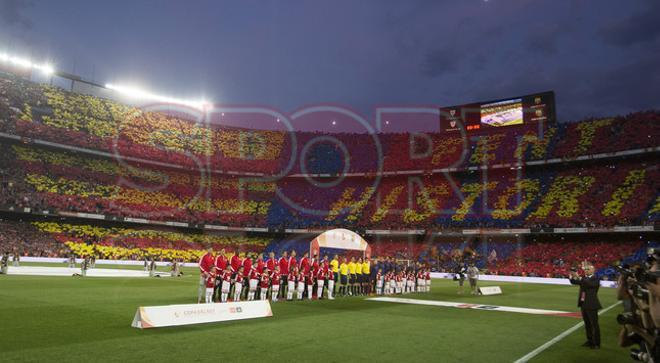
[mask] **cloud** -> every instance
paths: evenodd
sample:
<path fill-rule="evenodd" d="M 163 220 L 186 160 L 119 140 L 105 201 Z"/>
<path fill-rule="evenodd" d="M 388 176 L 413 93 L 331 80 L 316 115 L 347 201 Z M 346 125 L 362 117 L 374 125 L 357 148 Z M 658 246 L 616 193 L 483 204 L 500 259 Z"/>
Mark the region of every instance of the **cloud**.
<path fill-rule="evenodd" d="M 660 108 L 660 101 L 657 96 L 660 92 L 660 50 L 653 53 L 648 53 L 643 57 L 635 57 L 628 63 L 614 67 L 606 71 L 601 72 L 591 77 L 594 81 L 593 92 L 590 98 L 602 105 L 606 105 L 628 111 L 637 109 Z"/>
<path fill-rule="evenodd" d="M 553 55 L 558 51 L 557 42 L 564 32 L 567 32 L 570 24 L 565 23 L 561 26 L 557 24 L 543 27 L 537 31 L 531 33 L 525 41 L 526 50 L 532 53 L 543 55 Z"/>
<path fill-rule="evenodd" d="M 461 54 L 456 54 L 456 52 L 448 48 L 442 48 L 433 50 L 426 53 L 422 69 L 423 75 L 435 78 L 435 77 L 439 77 L 457 70 L 459 64 L 459 60 L 462 59 Z"/>
<path fill-rule="evenodd" d="M 4 24 L 11 26 L 16 26 L 27 29 L 32 28 L 32 22 L 28 17 L 24 15 L 24 11 L 33 5 L 31 1 L 11 0 L 0 0 L 0 18 Z"/>
<path fill-rule="evenodd" d="M 603 27 L 600 34 L 604 41 L 612 45 L 624 47 L 652 42 L 660 37 L 660 20 L 657 18 L 660 13 L 660 2 L 656 1 L 649 1 L 648 8 L 633 14 L 619 21 Z"/>

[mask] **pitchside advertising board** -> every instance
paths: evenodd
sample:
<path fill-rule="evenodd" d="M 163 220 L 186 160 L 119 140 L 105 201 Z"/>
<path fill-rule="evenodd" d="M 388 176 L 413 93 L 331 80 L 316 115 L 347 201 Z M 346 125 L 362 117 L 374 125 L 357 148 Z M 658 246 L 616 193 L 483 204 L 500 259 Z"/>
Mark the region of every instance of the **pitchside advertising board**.
<path fill-rule="evenodd" d="M 484 102 L 479 102 L 456 106 L 440 108 L 440 130 L 447 132 L 457 132 L 463 129 L 468 132 L 511 129 L 519 126 L 541 123 L 555 123 L 555 98 L 553 90 L 534 94 Z"/>
<path fill-rule="evenodd" d="M 265 300 L 259 300 L 257 301 L 234 302 L 222 303 L 200 304 L 170 305 L 162 306 L 138 307 L 131 326 L 139 329 L 173 326 L 178 326 L 256 318 L 269 317 L 273 316 L 269 301 Z"/>
<path fill-rule="evenodd" d="M 495 295 L 502 294 L 502 291 L 500 287 L 498 286 L 488 286 L 486 287 L 479 287 L 479 293 L 482 295 Z"/>

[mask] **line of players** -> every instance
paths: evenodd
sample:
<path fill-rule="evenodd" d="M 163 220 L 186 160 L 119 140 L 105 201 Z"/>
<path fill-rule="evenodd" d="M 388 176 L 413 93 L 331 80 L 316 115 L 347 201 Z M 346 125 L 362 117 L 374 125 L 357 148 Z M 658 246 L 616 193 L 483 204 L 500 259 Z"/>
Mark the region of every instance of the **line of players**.
<path fill-rule="evenodd" d="M 382 279 L 380 271 L 376 278 L 376 294 L 381 295 L 402 294 L 416 292 L 431 292 L 431 284 L 430 269 L 420 269 L 416 272 L 412 269 L 397 272 L 391 271 L 385 274 L 385 275 Z"/>
<path fill-rule="evenodd" d="M 306 252 L 298 262 L 295 250 L 288 256 L 286 252 L 277 260 L 272 252 L 266 262 L 261 255 L 255 260 L 248 258 L 242 259 L 235 253 L 227 260 L 224 249 L 217 257 L 213 257 L 213 249 L 208 249 L 207 254 L 201 257 L 199 262 L 200 272 L 200 282 L 198 292 L 198 303 L 220 302 L 261 299 L 266 300 L 270 292 L 271 301 L 276 301 L 280 298 L 293 299 L 301 300 L 305 297 L 311 301 L 315 292 L 318 299 L 334 299 L 335 281 L 339 282 L 339 293 L 343 296 L 369 294 L 375 289 L 375 294 L 399 294 L 411 292 L 429 292 L 431 283 L 430 269 L 392 269 L 384 273 L 380 267 L 374 277 L 369 274 L 370 264 L 368 260 L 348 261 L 345 257 L 340 265 L 336 254 L 331 262 L 326 255 L 320 262 L 315 254 L 311 259 Z"/>
<path fill-rule="evenodd" d="M 304 296 L 312 300 L 315 285 L 317 298 L 323 298 L 325 291 L 327 299 L 333 299 L 334 285 L 334 279 L 327 256 L 320 262 L 316 256 L 310 259 L 307 253 L 298 261 L 294 250 L 290 258 L 285 254 L 279 259 L 275 259 L 274 254 L 270 253 L 269 259 L 265 262 L 261 255 L 255 260 L 248 258 L 243 259 L 235 254 L 227 260 L 224 249 L 217 257 L 213 257 L 213 252 L 210 248 L 199 261 L 200 273 L 200 288 L 198 292 L 198 303 L 202 302 L 202 291 L 207 303 L 215 301 L 221 302 L 246 300 L 250 301 L 256 299 L 266 300 L 270 291 L 271 301 L 277 301 L 278 297 L 292 300 L 295 293 L 297 300 L 302 300 Z"/>

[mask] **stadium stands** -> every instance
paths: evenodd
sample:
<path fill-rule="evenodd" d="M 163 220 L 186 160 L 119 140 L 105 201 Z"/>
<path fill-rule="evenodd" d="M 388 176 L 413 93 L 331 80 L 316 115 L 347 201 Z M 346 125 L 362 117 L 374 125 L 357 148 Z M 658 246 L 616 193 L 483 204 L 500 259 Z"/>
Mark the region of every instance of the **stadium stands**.
<path fill-rule="evenodd" d="M 539 224 L 554 226 L 609 226 L 617 224 L 650 223 L 648 217 L 657 193 L 658 169 L 652 163 L 620 161 L 590 165 L 565 165 L 527 171 L 523 178 L 518 179 L 512 170 L 491 171 L 488 183 L 481 182 L 482 174 L 475 172 L 452 174 L 450 181 L 442 174 L 418 177 L 396 176 L 381 178 L 374 189 L 374 179 L 369 177 L 352 177 L 345 180 L 340 187 L 325 189 L 310 185 L 304 178 L 287 178 L 278 182 L 253 182 L 231 176 L 205 177 L 196 173 L 130 166 L 107 159 L 20 145 L 4 146 L 0 162 L 6 173 L 1 195 L 3 204 L 40 209 L 104 214 L 128 217 L 147 217 L 154 220 L 166 220 L 241 226 L 302 227 L 348 225 L 364 228 L 396 229 L 482 226 L 489 227 L 533 226 Z M 276 196 L 276 187 L 293 204 L 309 209 L 331 212 L 320 216 L 292 208 L 286 201 Z M 454 192 L 450 182 L 454 183 L 461 194 Z"/>
<path fill-rule="evenodd" d="M 660 215 L 659 176 L 656 147 L 660 146 L 660 111 L 645 111 L 628 115 L 549 125 L 541 130 L 523 126 L 512 131 L 476 132 L 467 138 L 431 132 L 422 144 L 410 134 L 381 134 L 376 138 L 383 151 L 382 168 L 378 160 L 374 135 L 337 133 L 330 138 L 318 133 L 297 132 L 295 155 L 304 155 L 283 178 L 272 179 L 247 178 L 246 173 L 272 175 L 286 169 L 292 154 L 291 135 L 284 131 L 249 130 L 210 123 L 198 123 L 181 114 L 146 111 L 116 102 L 74 93 L 0 72 L 0 131 L 4 140 L 0 149 L 0 208 L 6 212 L 90 213 L 114 219 L 133 218 L 184 223 L 194 228 L 209 224 L 231 227 L 257 227 L 280 231 L 289 228 L 324 228 L 338 226 L 362 230 L 494 228 L 601 227 L 656 224 Z M 37 223 L 3 222 L 6 246 L 42 256 L 63 256 L 71 250 L 79 254 L 94 252 L 109 258 L 140 258 L 147 254 L 166 259 L 194 260 L 207 244 L 253 253 L 307 248 L 308 239 L 296 237 L 217 235 L 155 229 L 134 229 L 121 223 L 107 227 L 50 221 Z M 549 274 L 566 275 L 566 268 L 585 258 L 591 258 L 599 269 L 640 249 L 640 243 L 625 241 L 611 246 L 609 240 L 572 243 L 495 242 L 469 245 L 462 239 L 432 243 L 385 237 L 372 242 L 374 255 L 435 262 L 437 270 L 451 270 L 454 266 L 452 254 L 470 247 L 480 258 L 480 266 L 498 273 L 545 276 Z M 559 269 L 549 262 L 563 259 Z M 346 170 L 350 175 L 333 183 Z M 300 173 L 329 175 L 301 177 Z M 496 255 L 496 263 L 486 259 Z"/>
<path fill-rule="evenodd" d="M 564 240 L 550 243 L 534 243 L 517 250 L 504 260 L 499 262 L 490 268 L 489 272 L 496 274 L 506 275 L 540 277 L 568 277 L 571 268 L 578 268 L 583 261 L 588 261 L 598 270 L 606 269 L 609 265 L 617 263 L 641 249 L 643 245 L 640 241 L 612 243 L 604 242 L 587 242 L 577 243 Z"/>
<path fill-rule="evenodd" d="M 212 246 L 216 251 L 237 252 L 242 255 L 254 256 L 259 253 L 273 252 L 279 257 L 283 251 L 295 250 L 301 255 L 309 249 L 309 241 L 311 237 L 307 235 L 277 238 L 264 234 L 260 236 L 248 236 L 236 233 L 202 233 L 158 227 L 146 227 L 136 228 L 38 220 L 31 221 L 3 220 L 0 224 L 4 232 L 0 237 L 0 242 L 5 250 L 28 256 L 55 257 L 65 258 L 73 253 L 79 256 L 96 255 L 100 259 L 130 260 L 153 259 L 164 261 L 176 261 L 195 262 L 204 254 L 207 247 Z M 540 277 L 567 277 L 571 268 L 578 268 L 583 261 L 589 260 L 604 277 L 613 275 L 608 266 L 617 262 L 638 263 L 644 260 L 646 244 L 644 240 L 627 240 L 623 237 L 604 236 L 566 240 L 555 237 L 548 237 L 541 241 L 503 240 L 479 240 L 465 241 L 462 237 L 444 238 L 440 240 L 420 241 L 411 238 L 386 236 L 373 239 L 371 243 L 373 255 L 379 258 L 392 257 L 398 260 L 426 263 L 436 271 L 452 272 L 465 257 L 492 274 Z M 323 249 L 321 253 L 331 255 L 339 251 Z"/>

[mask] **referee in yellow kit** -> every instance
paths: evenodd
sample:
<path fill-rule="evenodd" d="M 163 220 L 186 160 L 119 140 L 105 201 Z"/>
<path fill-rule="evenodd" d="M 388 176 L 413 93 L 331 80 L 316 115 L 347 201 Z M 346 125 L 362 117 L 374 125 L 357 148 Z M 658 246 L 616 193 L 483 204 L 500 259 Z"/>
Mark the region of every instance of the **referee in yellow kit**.
<path fill-rule="evenodd" d="M 339 264 L 338 255 L 335 254 L 333 258 L 330 262 L 330 270 L 331 272 L 334 276 L 335 286 L 337 286 L 340 284 L 339 277 Z M 333 295 L 334 295 L 335 291 L 332 291 Z"/>
<path fill-rule="evenodd" d="M 364 283 L 364 293 L 368 296 L 371 292 L 371 287 L 373 286 L 373 282 L 371 278 L 370 269 L 370 264 L 369 259 L 365 258 L 362 265 L 363 281 L 364 279 L 363 285 Z"/>
<path fill-rule="evenodd" d="M 349 268 L 347 262 L 347 258 L 346 260 L 345 256 L 342 262 L 340 266 L 339 264 L 339 271 L 341 279 L 340 280 L 340 293 L 342 296 L 346 296 L 347 290 L 348 280 L 348 276 Z"/>
<path fill-rule="evenodd" d="M 362 268 L 363 267 L 362 258 L 359 258 L 357 262 L 356 263 L 356 295 L 362 295 L 363 293 L 364 279 Z"/>
<path fill-rule="evenodd" d="M 350 273 L 349 279 L 349 283 L 350 287 L 349 292 L 348 290 L 349 295 L 355 295 L 355 286 L 357 278 L 356 273 L 356 267 L 355 258 L 351 257 L 349 264 L 348 262 L 349 275 Z"/>

